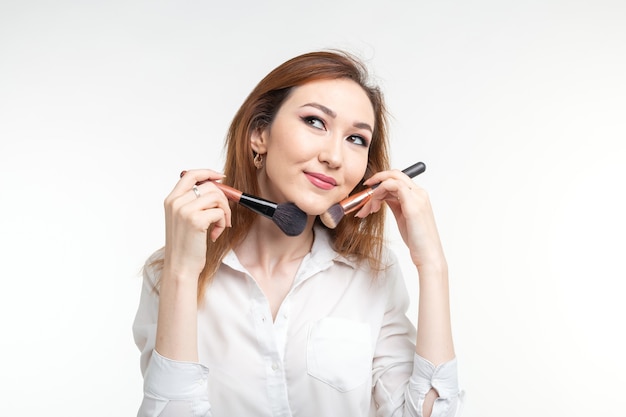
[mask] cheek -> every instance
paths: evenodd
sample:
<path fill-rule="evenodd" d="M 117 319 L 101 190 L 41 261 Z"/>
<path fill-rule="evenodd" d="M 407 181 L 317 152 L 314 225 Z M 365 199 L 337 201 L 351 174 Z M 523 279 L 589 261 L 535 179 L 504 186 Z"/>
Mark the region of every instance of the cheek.
<path fill-rule="evenodd" d="M 297 155 L 299 150 L 306 146 L 305 134 L 300 124 L 293 121 L 276 120 L 271 130 L 267 140 L 268 152 L 285 155 Z"/>
<path fill-rule="evenodd" d="M 368 161 L 367 156 L 359 158 L 363 160 L 358 162 L 355 161 L 353 165 L 352 163 L 348 172 L 352 173 L 349 178 L 349 181 L 353 184 L 353 188 L 362 180 L 363 180 L 365 175 Z"/>

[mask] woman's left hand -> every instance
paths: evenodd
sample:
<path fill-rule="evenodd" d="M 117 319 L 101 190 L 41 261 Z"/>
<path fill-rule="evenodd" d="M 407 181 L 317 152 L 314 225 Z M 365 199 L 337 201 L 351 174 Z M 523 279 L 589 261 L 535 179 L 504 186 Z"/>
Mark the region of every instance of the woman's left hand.
<path fill-rule="evenodd" d="M 362 218 L 381 209 L 384 201 L 389 206 L 396 220 L 402 238 L 409 249 L 413 263 L 419 268 L 426 266 L 440 267 L 445 264 L 445 258 L 429 197 L 426 191 L 415 183 L 410 177 L 398 170 L 390 170 L 377 173 L 365 182 L 366 187 L 380 183 L 375 189 L 369 201 L 355 215 Z"/>

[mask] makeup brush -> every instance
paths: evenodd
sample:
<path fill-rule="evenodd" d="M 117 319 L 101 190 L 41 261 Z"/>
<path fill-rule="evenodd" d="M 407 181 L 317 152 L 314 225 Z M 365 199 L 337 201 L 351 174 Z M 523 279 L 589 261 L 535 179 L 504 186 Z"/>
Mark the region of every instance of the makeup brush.
<path fill-rule="evenodd" d="M 278 204 L 268 200 L 248 194 L 227 185 L 211 180 L 197 182 L 196 185 L 211 181 L 224 193 L 229 200 L 237 203 L 261 215 L 270 219 L 288 236 L 296 236 L 303 232 L 308 219 L 308 215 L 292 203 L 288 203 Z M 185 175 L 186 171 L 182 171 L 180 176 Z"/>
<path fill-rule="evenodd" d="M 337 203 L 330 207 L 327 211 L 320 215 L 320 218 L 324 225 L 332 229 L 336 227 L 341 219 L 347 214 L 361 208 L 372 196 L 374 189 L 380 184 L 376 184 Z M 412 178 L 424 172 L 426 168 L 425 164 L 422 162 L 418 162 L 403 170 L 402 172 Z"/>

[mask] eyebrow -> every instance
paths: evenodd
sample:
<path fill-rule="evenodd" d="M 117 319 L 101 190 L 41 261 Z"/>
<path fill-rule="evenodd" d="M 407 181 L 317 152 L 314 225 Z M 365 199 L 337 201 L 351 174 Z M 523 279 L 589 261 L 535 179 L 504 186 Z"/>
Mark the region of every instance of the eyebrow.
<path fill-rule="evenodd" d="M 313 102 L 305 104 L 300 107 L 304 107 L 308 106 L 316 108 L 320 110 L 324 113 L 333 118 L 336 118 L 337 114 L 329 108 L 323 105 L 318 103 Z M 373 129 L 369 124 L 362 122 L 356 122 L 352 125 L 357 128 L 368 130 L 373 133 Z"/>

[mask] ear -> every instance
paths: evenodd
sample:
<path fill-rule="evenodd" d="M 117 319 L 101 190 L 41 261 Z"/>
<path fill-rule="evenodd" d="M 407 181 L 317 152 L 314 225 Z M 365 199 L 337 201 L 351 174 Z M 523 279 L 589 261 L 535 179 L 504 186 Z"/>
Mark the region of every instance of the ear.
<path fill-rule="evenodd" d="M 252 150 L 258 154 L 263 154 L 267 153 L 267 139 L 269 135 L 268 129 L 266 127 L 265 129 L 257 128 L 252 133 L 250 139 L 251 146 Z"/>

